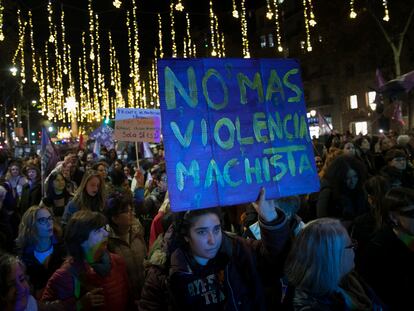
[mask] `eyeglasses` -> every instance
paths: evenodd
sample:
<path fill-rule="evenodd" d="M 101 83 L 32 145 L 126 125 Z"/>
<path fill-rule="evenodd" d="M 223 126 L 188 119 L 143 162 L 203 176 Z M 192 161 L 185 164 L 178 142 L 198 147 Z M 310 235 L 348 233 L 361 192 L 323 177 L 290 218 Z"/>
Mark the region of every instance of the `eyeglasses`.
<path fill-rule="evenodd" d="M 399 212 L 400 215 L 408 218 L 413 218 L 414 220 L 414 209 L 410 209 L 412 210 L 400 211 Z"/>
<path fill-rule="evenodd" d="M 358 248 L 358 244 L 357 240 L 352 239 L 351 242 L 352 243 L 344 248 L 347 249 L 351 249 L 356 250 Z"/>
<path fill-rule="evenodd" d="M 51 216 L 47 217 L 41 217 L 36 220 L 39 224 L 44 225 L 45 225 L 49 223 L 53 223 L 53 217 Z"/>

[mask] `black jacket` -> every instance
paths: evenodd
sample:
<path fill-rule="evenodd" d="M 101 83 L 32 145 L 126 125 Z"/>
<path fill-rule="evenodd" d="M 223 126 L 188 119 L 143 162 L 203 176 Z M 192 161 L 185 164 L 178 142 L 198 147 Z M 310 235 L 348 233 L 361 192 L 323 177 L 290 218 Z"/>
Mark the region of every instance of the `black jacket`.
<path fill-rule="evenodd" d="M 139 304 L 139 310 L 240 310 L 266 310 L 266 306 L 261 275 L 266 274 L 274 274 L 276 282 L 281 275 L 287 249 L 286 248 L 289 237 L 289 230 L 286 218 L 282 211 L 278 211 L 279 218 L 272 226 L 261 223 L 262 241 L 247 240 L 239 237 L 233 237 L 223 233 L 221 248 L 215 258 L 210 260 L 206 267 L 202 267 L 195 263 L 185 250 L 178 248 L 170 255 L 170 260 L 161 265 L 152 264 L 149 268 Z"/>

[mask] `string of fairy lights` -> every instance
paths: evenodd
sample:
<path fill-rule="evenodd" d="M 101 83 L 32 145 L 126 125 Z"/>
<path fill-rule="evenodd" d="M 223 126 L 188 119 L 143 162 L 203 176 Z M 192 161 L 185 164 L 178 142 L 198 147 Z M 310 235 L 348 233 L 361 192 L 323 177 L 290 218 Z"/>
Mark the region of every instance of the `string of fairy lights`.
<path fill-rule="evenodd" d="M 70 122 L 75 120 L 88 123 L 99 121 L 105 118 L 114 118 L 116 107 L 159 108 L 159 92 L 157 68 L 157 60 L 166 57 L 166 51 L 171 51 L 170 57 L 194 58 L 199 56 L 196 41 L 192 36 L 192 12 L 186 11 L 185 0 L 170 0 L 168 12 L 154 13 L 157 21 L 157 38 L 147 70 L 141 67 L 140 38 L 139 0 L 112 0 L 115 10 L 120 9 L 124 11 L 128 51 L 129 81 L 126 88 L 123 87 L 119 56 L 111 31 L 103 32 L 100 23 L 100 15 L 93 9 L 93 0 L 87 0 L 88 29 L 81 34 L 80 42 L 81 52 L 78 57 L 74 58 L 67 37 L 64 5 L 59 7 L 53 1 L 49 0 L 47 4 L 48 37 L 42 48 L 35 49 L 35 34 L 32 12 L 25 14 L 18 8 L 17 17 L 18 44 L 12 58 L 12 65 L 18 69 L 13 74 L 19 74 L 22 84 L 26 83 L 28 71 L 31 75 L 30 80 L 39 89 L 39 112 L 50 120 Z M 210 57 L 226 57 L 226 43 L 222 23 L 215 11 L 217 1 L 209 0 L 209 8 L 208 12 L 209 26 L 207 50 Z M 241 42 L 241 55 L 245 58 L 251 58 L 249 41 L 248 14 L 246 7 L 246 0 L 231 0 L 231 15 L 240 26 Z M 271 21 L 274 28 L 276 52 L 284 52 L 281 28 L 281 0 L 266 0 L 265 18 Z M 306 52 L 312 52 L 312 29 L 317 25 L 313 0 L 302 0 L 305 31 Z M 0 0 L 0 42 L 6 39 L 3 31 L 4 9 L 3 0 Z M 384 10 L 383 21 L 389 21 L 388 0 L 380 0 Z M 350 18 L 357 18 L 355 0 L 349 0 Z M 104 60 L 101 55 L 104 50 L 108 52 L 108 58 Z M 177 30 L 178 25 L 185 25 L 185 31 Z M 110 72 L 106 73 L 103 69 L 108 67 Z M 106 46 L 101 42 L 108 42 Z M 167 41 L 171 46 L 166 46 Z M 109 60 L 109 64 L 104 63 Z"/>

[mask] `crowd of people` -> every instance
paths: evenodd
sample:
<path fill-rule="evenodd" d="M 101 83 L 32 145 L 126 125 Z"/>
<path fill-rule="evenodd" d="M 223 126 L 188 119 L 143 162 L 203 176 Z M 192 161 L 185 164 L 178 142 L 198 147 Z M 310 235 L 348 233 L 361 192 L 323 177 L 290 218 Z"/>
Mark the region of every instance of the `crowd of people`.
<path fill-rule="evenodd" d="M 414 307 L 410 295 L 414 290 L 414 135 L 351 136 L 332 133 L 324 139 L 313 139 L 315 163 L 321 186 L 319 192 L 270 200 L 266 200 L 266 190 L 262 188 L 255 202 L 175 213 L 170 208 L 163 145 L 156 145 L 152 158 L 143 159 L 138 162 L 123 152 L 121 157 L 115 149 L 102 148 L 99 156 L 88 149 L 68 149 L 52 171 L 42 178 L 39 155 L 34 154 L 26 158 L 14 158 L 5 151 L 0 152 L 0 304 L 4 310 L 300 310 L 403 310 Z"/>

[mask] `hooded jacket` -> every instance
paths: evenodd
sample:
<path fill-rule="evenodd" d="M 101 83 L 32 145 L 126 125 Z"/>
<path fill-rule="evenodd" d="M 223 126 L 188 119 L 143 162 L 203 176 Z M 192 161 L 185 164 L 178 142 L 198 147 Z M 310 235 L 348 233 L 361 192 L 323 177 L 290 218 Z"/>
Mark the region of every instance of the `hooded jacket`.
<path fill-rule="evenodd" d="M 200 266 L 185 249 L 179 248 L 172 251 L 170 256 L 166 251 L 154 251 L 150 259 L 149 268 L 139 304 L 139 310 L 179 310 L 190 309 L 199 311 L 204 310 L 266 310 L 264 292 L 261 275 L 274 274 L 275 282 L 280 278 L 286 253 L 289 236 L 289 231 L 286 217 L 282 211 L 278 210 L 278 219 L 271 223 L 260 222 L 262 237 L 262 241 L 248 240 L 239 237 L 235 237 L 223 232 L 221 247 L 215 258 L 211 259 L 206 266 Z"/>

